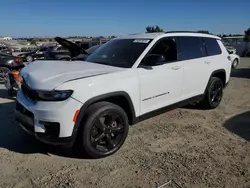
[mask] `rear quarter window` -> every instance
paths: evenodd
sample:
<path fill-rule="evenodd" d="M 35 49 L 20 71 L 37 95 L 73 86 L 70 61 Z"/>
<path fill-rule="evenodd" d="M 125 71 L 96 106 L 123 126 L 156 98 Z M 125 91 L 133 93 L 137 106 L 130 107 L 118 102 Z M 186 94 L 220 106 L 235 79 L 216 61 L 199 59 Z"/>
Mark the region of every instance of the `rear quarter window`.
<path fill-rule="evenodd" d="M 217 41 L 217 39 L 213 38 L 203 38 L 204 43 L 206 48 L 207 53 L 207 57 L 208 56 L 218 55 L 222 53 L 221 49 Z"/>

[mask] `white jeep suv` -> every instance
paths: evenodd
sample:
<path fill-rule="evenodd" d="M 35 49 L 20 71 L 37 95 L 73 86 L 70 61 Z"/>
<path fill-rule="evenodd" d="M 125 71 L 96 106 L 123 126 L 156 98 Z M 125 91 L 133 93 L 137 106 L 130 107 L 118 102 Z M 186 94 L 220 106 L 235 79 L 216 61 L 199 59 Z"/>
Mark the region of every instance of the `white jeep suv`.
<path fill-rule="evenodd" d="M 166 33 L 138 34 L 114 39 L 103 45 L 87 57 L 85 61 L 36 61 L 23 68 L 20 74 L 23 79 L 22 88 L 18 91 L 15 114 L 16 119 L 24 129 L 43 142 L 56 145 L 61 144 L 77 145 L 94 158 L 104 157 L 114 153 L 121 147 L 127 137 L 129 126 L 157 112 L 190 103 L 198 103 L 203 107 L 210 109 L 216 108 L 221 102 L 223 91 L 229 80 L 231 69 L 231 63 L 229 55 L 220 38 L 212 35 L 190 32 L 168 32 Z"/>

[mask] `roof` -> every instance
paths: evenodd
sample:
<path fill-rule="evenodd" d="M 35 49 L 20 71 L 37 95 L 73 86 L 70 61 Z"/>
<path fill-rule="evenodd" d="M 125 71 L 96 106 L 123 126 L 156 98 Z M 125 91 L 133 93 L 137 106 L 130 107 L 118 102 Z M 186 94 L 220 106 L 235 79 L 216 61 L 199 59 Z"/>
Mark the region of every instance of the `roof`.
<path fill-rule="evenodd" d="M 126 36 L 118 37 L 119 38 L 128 38 L 126 39 L 133 38 L 149 39 L 153 39 L 165 37 L 178 36 L 195 36 L 204 37 L 215 38 L 220 39 L 220 37 L 214 35 L 201 33 L 197 32 L 189 31 L 172 31 L 168 32 L 165 32 L 149 33 L 131 34 Z"/>

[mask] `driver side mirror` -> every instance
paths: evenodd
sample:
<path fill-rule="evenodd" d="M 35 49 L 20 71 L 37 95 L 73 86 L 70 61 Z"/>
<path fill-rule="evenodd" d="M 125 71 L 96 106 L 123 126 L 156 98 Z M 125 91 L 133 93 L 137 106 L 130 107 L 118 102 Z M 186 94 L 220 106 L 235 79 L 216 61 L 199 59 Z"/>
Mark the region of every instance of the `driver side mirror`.
<path fill-rule="evenodd" d="M 162 65 L 163 63 L 164 61 L 165 63 L 165 57 L 163 55 L 155 54 L 151 54 L 146 57 L 145 58 L 143 62 L 143 64 L 147 66 L 151 66 Z"/>

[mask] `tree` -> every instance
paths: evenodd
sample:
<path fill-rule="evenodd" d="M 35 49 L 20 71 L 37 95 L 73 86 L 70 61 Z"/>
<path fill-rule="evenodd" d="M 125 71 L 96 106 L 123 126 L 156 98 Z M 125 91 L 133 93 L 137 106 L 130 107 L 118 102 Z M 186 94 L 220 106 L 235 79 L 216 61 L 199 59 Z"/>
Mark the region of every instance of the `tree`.
<path fill-rule="evenodd" d="M 164 30 L 157 25 L 155 26 L 147 26 L 146 28 L 146 32 L 149 33 L 162 32 L 164 32 Z"/>
<path fill-rule="evenodd" d="M 248 47 L 250 40 L 250 28 L 249 28 L 245 31 L 244 40 L 246 42 L 245 53 L 245 57 L 250 57 L 250 49 L 248 49 Z"/>

